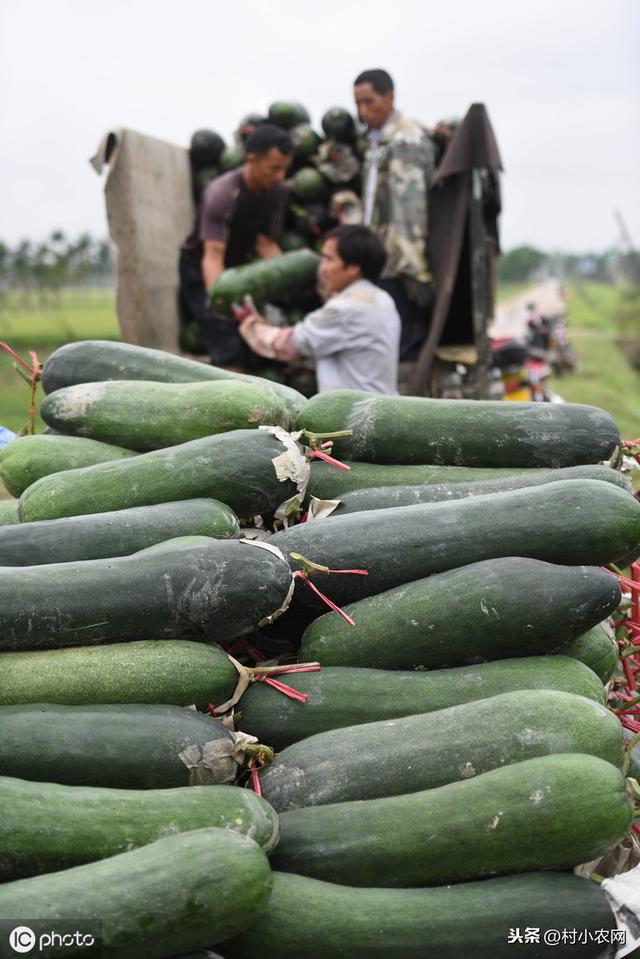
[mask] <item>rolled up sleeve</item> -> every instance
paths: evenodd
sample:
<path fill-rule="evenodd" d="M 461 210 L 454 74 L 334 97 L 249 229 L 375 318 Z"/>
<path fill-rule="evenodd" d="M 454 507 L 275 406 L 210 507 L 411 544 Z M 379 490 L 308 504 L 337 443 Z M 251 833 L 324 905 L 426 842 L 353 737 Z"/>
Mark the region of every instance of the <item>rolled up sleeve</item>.
<path fill-rule="evenodd" d="M 217 189 L 205 197 L 202 210 L 200 226 L 200 241 L 214 241 L 228 244 L 230 221 L 234 209 L 236 197 L 228 190 Z"/>

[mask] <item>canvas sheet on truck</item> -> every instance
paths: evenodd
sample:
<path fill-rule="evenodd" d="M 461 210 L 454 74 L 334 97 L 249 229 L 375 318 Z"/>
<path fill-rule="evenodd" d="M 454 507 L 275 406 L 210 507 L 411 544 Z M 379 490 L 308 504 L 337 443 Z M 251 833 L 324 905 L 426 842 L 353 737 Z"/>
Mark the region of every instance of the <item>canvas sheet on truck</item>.
<path fill-rule="evenodd" d="M 178 346 L 178 264 L 179 246 L 192 227 L 194 212 L 188 149 L 123 128 L 107 132 L 90 164 L 100 174 L 106 165 L 105 196 L 109 234 L 117 249 L 117 311 L 122 337 L 126 342 L 178 353 Z"/>

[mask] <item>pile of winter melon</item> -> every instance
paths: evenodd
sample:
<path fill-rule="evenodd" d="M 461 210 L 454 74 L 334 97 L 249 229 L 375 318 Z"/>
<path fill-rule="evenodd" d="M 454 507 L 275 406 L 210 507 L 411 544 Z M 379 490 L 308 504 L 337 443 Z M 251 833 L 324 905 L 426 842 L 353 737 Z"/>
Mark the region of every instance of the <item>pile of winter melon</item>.
<path fill-rule="evenodd" d="M 603 857 L 631 842 L 634 808 L 620 719 L 606 703 L 621 666 L 609 625 L 624 601 L 616 573 L 640 554 L 640 506 L 620 469 L 621 438 L 605 412 L 588 406 L 434 400 L 338 391 L 306 399 L 292 389 L 139 347 L 95 341 L 68 344 L 45 363 L 41 414 L 49 432 L 15 439 L 0 452 L 0 477 L 13 498 L 3 503 L 0 527 L 0 955 L 25 926 L 45 956 L 397 959 L 509 958 L 527 928 L 530 955 L 600 956 L 619 933 L 606 888 L 591 878 Z M 577 931 L 581 938 L 545 946 L 546 930 Z"/>

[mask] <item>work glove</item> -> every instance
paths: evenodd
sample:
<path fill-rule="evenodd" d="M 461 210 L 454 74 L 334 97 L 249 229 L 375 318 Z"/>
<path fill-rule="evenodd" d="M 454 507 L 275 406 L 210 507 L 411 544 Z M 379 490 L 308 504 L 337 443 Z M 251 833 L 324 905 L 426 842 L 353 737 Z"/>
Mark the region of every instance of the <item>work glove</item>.
<path fill-rule="evenodd" d="M 240 324 L 251 316 L 258 318 L 261 322 L 265 322 L 259 313 L 250 294 L 246 294 L 243 299 L 243 304 L 232 303 L 232 310 L 235 318 Z"/>

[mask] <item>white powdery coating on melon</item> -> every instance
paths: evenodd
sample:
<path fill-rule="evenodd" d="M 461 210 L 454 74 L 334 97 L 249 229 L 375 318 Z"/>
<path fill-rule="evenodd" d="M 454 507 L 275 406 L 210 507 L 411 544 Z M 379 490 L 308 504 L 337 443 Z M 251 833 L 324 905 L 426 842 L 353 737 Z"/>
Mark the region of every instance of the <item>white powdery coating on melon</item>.
<path fill-rule="evenodd" d="M 90 413 L 92 405 L 101 400 L 105 393 L 105 382 L 84 384 L 69 387 L 64 390 L 64 396 L 56 400 L 55 407 L 55 418 L 63 421 L 82 419 Z"/>

